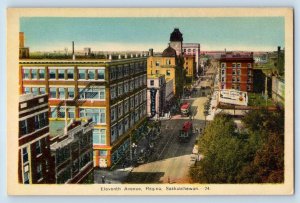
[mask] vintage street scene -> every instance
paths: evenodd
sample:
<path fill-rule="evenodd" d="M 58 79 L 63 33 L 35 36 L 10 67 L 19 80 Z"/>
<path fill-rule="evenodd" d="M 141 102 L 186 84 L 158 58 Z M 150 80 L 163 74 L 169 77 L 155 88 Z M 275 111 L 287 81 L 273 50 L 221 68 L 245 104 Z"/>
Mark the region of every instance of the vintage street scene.
<path fill-rule="evenodd" d="M 19 43 L 19 91 L 18 180 L 20 184 L 185 184 L 284 183 L 285 70 L 293 67 L 285 67 L 285 42 L 284 17 L 199 17 L 191 18 L 167 17 L 159 19 L 154 17 L 140 18 L 98 18 L 26 17 L 20 18 Z"/>

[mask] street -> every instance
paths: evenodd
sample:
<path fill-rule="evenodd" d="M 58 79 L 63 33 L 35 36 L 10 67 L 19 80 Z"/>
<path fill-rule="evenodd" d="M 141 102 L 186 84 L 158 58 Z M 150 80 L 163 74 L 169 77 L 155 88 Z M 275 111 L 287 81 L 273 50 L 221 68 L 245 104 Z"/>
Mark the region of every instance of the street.
<path fill-rule="evenodd" d="M 142 164 L 134 168 L 127 178 L 126 183 L 188 183 L 190 182 L 188 174 L 189 166 L 194 163 L 196 157 L 192 153 L 196 138 L 199 133 L 195 133 L 187 143 L 180 143 L 178 139 L 179 131 L 181 129 L 184 122 L 189 120 L 191 118 L 177 115 L 170 120 L 162 121 L 161 132 L 161 138 L 156 142 L 155 149 L 155 153 L 149 157 L 148 163 Z M 198 129 L 203 128 L 204 124 L 203 105 L 208 98 L 204 97 L 195 98 L 186 100 L 192 104 L 192 117 L 194 129 Z"/>

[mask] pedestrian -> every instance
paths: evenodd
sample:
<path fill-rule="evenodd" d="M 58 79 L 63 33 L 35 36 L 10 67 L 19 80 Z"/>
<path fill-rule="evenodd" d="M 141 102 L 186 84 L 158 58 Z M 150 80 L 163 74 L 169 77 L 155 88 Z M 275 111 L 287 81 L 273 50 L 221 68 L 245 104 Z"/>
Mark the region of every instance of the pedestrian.
<path fill-rule="evenodd" d="M 105 177 L 104 174 L 101 178 L 103 185 L 105 182 Z"/>

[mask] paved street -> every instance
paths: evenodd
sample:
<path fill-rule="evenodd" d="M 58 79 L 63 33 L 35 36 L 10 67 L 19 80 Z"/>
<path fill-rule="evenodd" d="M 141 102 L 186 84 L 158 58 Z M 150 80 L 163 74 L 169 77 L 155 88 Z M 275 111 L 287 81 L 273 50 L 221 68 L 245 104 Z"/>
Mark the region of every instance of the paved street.
<path fill-rule="evenodd" d="M 192 153 L 195 141 L 197 134 L 191 137 L 188 143 L 180 143 L 178 139 L 179 131 L 181 129 L 184 122 L 185 121 L 189 120 L 189 118 L 182 118 L 179 116 L 175 116 L 170 120 L 162 121 L 162 135 L 160 139 L 156 142 L 156 149 L 154 154 L 149 157 L 148 163 L 143 164 L 138 166 L 134 168 L 130 174 L 125 182 L 130 183 L 189 183 L 190 181 L 188 175 L 189 166 L 194 163 L 196 157 Z M 194 114 L 193 119 L 194 128 L 202 128 L 204 124 L 203 107 L 207 97 L 201 97 L 199 98 L 195 98 L 187 101 L 192 102 L 192 110 Z"/>

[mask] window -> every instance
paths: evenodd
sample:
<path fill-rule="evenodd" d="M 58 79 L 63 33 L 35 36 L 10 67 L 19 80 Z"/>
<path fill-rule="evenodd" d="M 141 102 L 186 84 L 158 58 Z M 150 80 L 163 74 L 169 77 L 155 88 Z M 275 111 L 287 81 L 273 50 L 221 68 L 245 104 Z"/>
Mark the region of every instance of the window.
<path fill-rule="evenodd" d="M 51 118 L 57 118 L 57 108 L 56 107 L 52 107 L 50 108 L 51 114 Z"/>
<path fill-rule="evenodd" d="M 106 150 L 99 150 L 99 155 L 102 156 L 107 156 L 108 154 Z"/>
<path fill-rule="evenodd" d="M 251 76 L 252 75 L 252 71 L 250 70 L 248 70 L 248 76 Z"/>
<path fill-rule="evenodd" d="M 32 69 L 31 72 L 31 79 L 37 79 L 37 75 L 38 71 L 37 69 Z"/>
<path fill-rule="evenodd" d="M 155 64 L 157 67 L 160 65 L 159 61 L 156 61 Z"/>
<path fill-rule="evenodd" d="M 124 114 L 128 113 L 129 109 L 129 100 L 128 99 L 124 101 Z"/>
<path fill-rule="evenodd" d="M 247 67 L 250 68 L 252 67 L 250 62 L 249 64 L 248 62 Z"/>
<path fill-rule="evenodd" d="M 170 59 L 166 59 L 166 65 L 170 65 L 171 64 L 171 60 Z"/>
<path fill-rule="evenodd" d="M 122 103 L 118 105 L 118 118 L 122 117 L 123 113 L 123 104 Z"/>
<path fill-rule="evenodd" d="M 29 184 L 29 168 L 28 163 L 24 168 L 24 184 Z"/>
<path fill-rule="evenodd" d="M 29 162 L 28 161 L 28 152 L 27 147 L 24 147 L 22 150 L 23 163 Z"/>
<path fill-rule="evenodd" d="M 236 82 L 236 77 L 232 77 L 232 82 Z"/>
<path fill-rule="evenodd" d="M 65 109 L 64 107 L 59 107 L 58 110 L 58 117 L 61 118 L 65 118 L 66 114 Z"/>
<path fill-rule="evenodd" d="M 110 88 L 111 98 L 112 99 L 116 98 L 116 87 L 114 86 Z"/>
<path fill-rule="evenodd" d="M 85 80 L 86 78 L 86 70 L 82 69 L 79 69 L 78 72 L 78 79 L 80 79 Z"/>
<path fill-rule="evenodd" d="M 115 107 L 112 107 L 111 110 L 111 120 L 112 122 L 115 121 L 117 116 Z"/>
<path fill-rule="evenodd" d="M 36 173 L 37 180 L 41 179 L 42 177 L 42 164 L 40 163 L 38 163 L 37 168 L 37 175 Z"/>
<path fill-rule="evenodd" d="M 65 88 L 58 88 L 59 99 L 65 99 Z"/>
<path fill-rule="evenodd" d="M 72 69 L 68 69 L 67 72 L 67 79 L 74 79 L 74 70 Z"/>
<path fill-rule="evenodd" d="M 49 69 L 49 79 L 56 79 L 56 70 L 54 69 Z"/>
<path fill-rule="evenodd" d="M 106 120 L 105 117 L 106 113 L 105 115 L 105 109 L 101 108 L 102 109 L 84 108 L 80 108 L 80 117 L 91 118 L 92 118 L 95 123 L 100 123 L 105 124 Z"/>
<path fill-rule="evenodd" d="M 130 99 L 130 106 L 132 110 L 134 107 L 134 98 L 133 95 Z"/>
<path fill-rule="evenodd" d="M 42 88 L 39 88 L 40 94 L 45 94 L 46 92 L 45 88 L 44 87 L 40 87 Z"/>
<path fill-rule="evenodd" d="M 251 85 L 247 85 L 247 91 L 251 91 Z"/>
<path fill-rule="evenodd" d="M 123 93 L 123 84 L 122 83 L 118 85 L 118 96 L 121 96 Z"/>
<path fill-rule="evenodd" d="M 158 74 L 159 74 L 159 70 L 156 70 L 155 73 Z"/>
<path fill-rule="evenodd" d="M 50 96 L 49 94 L 50 98 L 56 98 L 56 88 L 52 88 L 54 87 L 50 88 Z"/>
<path fill-rule="evenodd" d="M 45 79 L 45 70 L 43 69 L 39 69 L 39 79 Z"/>
<path fill-rule="evenodd" d="M 124 131 L 125 133 L 128 129 L 129 127 L 129 119 L 128 118 L 130 117 L 126 117 L 124 120 L 123 125 L 124 123 Z"/>
<path fill-rule="evenodd" d="M 237 63 L 237 68 L 241 68 L 241 63 Z"/>
<path fill-rule="evenodd" d="M 88 79 L 90 80 L 94 80 L 95 78 L 95 70 L 88 70 Z"/>
<path fill-rule="evenodd" d="M 30 87 L 24 87 L 24 94 L 28 94 L 32 92 L 31 91 Z"/>
<path fill-rule="evenodd" d="M 239 69 L 237 69 L 237 75 L 241 75 L 241 70 Z"/>
<path fill-rule="evenodd" d="M 30 70 L 28 69 L 23 69 L 23 79 L 30 79 Z"/>
<path fill-rule="evenodd" d="M 232 68 L 236 68 L 236 63 L 232 63 Z"/>
<path fill-rule="evenodd" d="M 38 155 L 42 153 L 41 148 L 41 140 L 39 140 L 35 143 L 36 155 Z"/>
<path fill-rule="evenodd" d="M 122 121 L 118 123 L 118 134 L 120 137 L 123 133 L 123 121 Z"/>
<path fill-rule="evenodd" d="M 35 96 L 39 94 L 39 88 L 35 87 L 33 87 L 32 90 L 33 95 Z"/>
<path fill-rule="evenodd" d="M 23 120 L 19 122 L 20 128 L 20 135 L 24 135 L 28 133 L 28 131 L 27 120 L 25 120 L 27 119 Z"/>
<path fill-rule="evenodd" d="M 60 70 L 62 69 L 58 70 L 58 79 L 65 79 L 64 74 L 65 76 L 65 70 Z"/>
<path fill-rule="evenodd" d="M 73 99 L 74 97 L 74 88 L 68 88 L 68 99 Z"/>
<path fill-rule="evenodd" d="M 226 63 L 221 63 L 221 68 L 226 68 Z"/>
<path fill-rule="evenodd" d="M 93 144 L 97 144 L 104 145 L 106 144 L 106 130 L 104 129 L 94 129 L 93 132 Z"/>
<path fill-rule="evenodd" d="M 79 89 L 80 99 L 98 99 L 105 100 L 105 88 L 103 87 L 94 87 L 87 89 L 83 89 L 81 88 Z"/>
<path fill-rule="evenodd" d="M 125 94 L 128 93 L 129 89 L 128 86 L 128 82 L 124 82 L 124 92 Z"/>
<path fill-rule="evenodd" d="M 73 107 L 69 107 L 68 110 L 68 118 L 75 118 L 75 108 Z"/>
<path fill-rule="evenodd" d="M 105 78 L 105 69 L 98 69 L 98 80 L 104 80 Z"/>
<path fill-rule="evenodd" d="M 236 70 L 234 68 L 232 71 L 233 76 L 234 75 L 236 75 Z"/>
<path fill-rule="evenodd" d="M 45 127 L 47 125 L 48 125 L 47 115 L 46 111 L 45 113 L 41 113 L 41 114 L 34 116 L 35 120 L 35 129 L 39 129 Z"/>
<path fill-rule="evenodd" d="M 171 75 L 170 70 L 167 70 L 166 73 L 167 76 L 170 76 Z"/>
<path fill-rule="evenodd" d="M 240 82 L 240 77 L 237 77 L 237 82 Z"/>
<path fill-rule="evenodd" d="M 150 80 L 150 86 L 154 86 L 154 80 Z"/>
<path fill-rule="evenodd" d="M 111 143 L 113 143 L 116 139 L 118 135 L 117 132 L 117 125 L 115 125 L 111 127 Z"/>
<path fill-rule="evenodd" d="M 222 69 L 221 72 L 222 75 L 226 74 L 225 73 L 225 69 Z"/>

